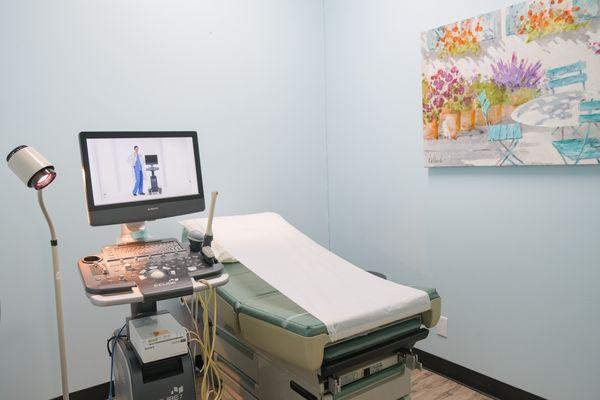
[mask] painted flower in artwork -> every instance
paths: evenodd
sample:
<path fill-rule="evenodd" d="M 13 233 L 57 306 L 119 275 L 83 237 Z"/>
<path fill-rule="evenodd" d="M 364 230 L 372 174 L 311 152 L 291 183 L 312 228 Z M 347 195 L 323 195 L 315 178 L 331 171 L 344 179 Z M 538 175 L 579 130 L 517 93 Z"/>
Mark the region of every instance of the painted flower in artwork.
<path fill-rule="evenodd" d="M 432 88 L 427 79 L 423 78 L 422 81 L 422 98 L 423 118 L 424 122 L 429 123 L 438 119 L 440 114 L 441 108 L 435 106 L 432 93 Z"/>
<path fill-rule="evenodd" d="M 491 65 L 493 75 L 493 79 L 498 85 L 502 86 L 511 91 L 522 88 L 537 89 L 544 75 L 541 62 L 539 61 L 531 65 L 527 59 L 518 59 L 515 52 L 509 61 L 499 60 Z"/>
<path fill-rule="evenodd" d="M 600 55 L 600 41 L 593 41 L 588 43 L 588 48 L 590 48 L 596 55 Z"/>
<path fill-rule="evenodd" d="M 443 33 L 436 44 L 436 46 L 440 58 L 445 58 L 451 56 L 462 56 L 470 54 L 477 54 L 480 50 L 479 33 L 483 31 L 483 27 L 481 23 L 478 19 L 466 19 L 466 20 L 450 25 L 443 27 Z"/>
<path fill-rule="evenodd" d="M 582 10 L 580 6 L 574 5 L 570 2 L 563 0 L 542 0 L 531 2 L 521 15 L 516 16 L 515 24 L 518 34 L 526 36 L 528 42 L 544 37 L 548 35 L 567 32 L 579 29 L 585 26 L 590 22 L 579 17 L 579 15 L 586 15 L 588 10 Z"/>
<path fill-rule="evenodd" d="M 465 108 L 469 108 L 473 100 L 470 90 L 471 82 L 462 75 L 455 65 L 449 69 L 440 69 L 434 74 L 423 80 L 423 110 L 424 120 L 428 122 L 439 116 L 443 108 L 454 112 L 458 112 Z"/>
<path fill-rule="evenodd" d="M 492 74 L 492 81 L 503 90 L 506 96 L 505 101 L 514 106 L 518 106 L 540 95 L 540 84 L 544 76 L 544 72 L 540 60 L 532 64 L 524 58 L 519 60 L 515 52 L 513 53 L 511 59 L 507 61 L 499 60 L 491 64 Z"/>

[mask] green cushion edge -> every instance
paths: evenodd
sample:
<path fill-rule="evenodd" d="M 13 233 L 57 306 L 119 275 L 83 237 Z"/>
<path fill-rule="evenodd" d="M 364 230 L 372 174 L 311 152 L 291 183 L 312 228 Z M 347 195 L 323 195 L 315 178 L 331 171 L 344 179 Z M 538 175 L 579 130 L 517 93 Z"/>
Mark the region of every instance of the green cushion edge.
<path fill-rule="evenodd" d="M 381 343 L 387 342 L 402 336 L 410 332 L 417 330 L 421 325 L 421 319 L 419 315 L 417 317 L 394 324 L 387 327 L 370 333 L 370 334 L 357 337 L 325 348 L 324 360 L 334 360 L 343 356 L 351 352 L 357 352 L 372 347 Z"/>

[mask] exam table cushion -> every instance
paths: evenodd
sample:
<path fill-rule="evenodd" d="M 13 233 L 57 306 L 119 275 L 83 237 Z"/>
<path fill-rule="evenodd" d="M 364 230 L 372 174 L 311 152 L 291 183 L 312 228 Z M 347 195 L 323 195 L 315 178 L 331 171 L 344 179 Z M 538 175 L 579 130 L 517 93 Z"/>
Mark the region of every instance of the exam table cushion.
<path fill-rule="evenodd" d="M 332 345 L 325 325 L 275 289 L 240 263 L 225 264 L 225 270 L 230 276 L 229 283 L 217 289 L 219 306 L 219 323 L 226 326 L 228 330 L 242 337 L 252 345 L 274 355 L 303 369 L 314 370 L 319 368 L 324 357 L 336 357 L 340 352 L 357 351 L 364 345 L 372 345 L 373 340 L 385 340 L 416 330 L 428 320 L 437 322 L 437 317 L 428 316 L 424 313 L 397 324 L 382 329 L 370 334 Z M 432 303 L 432 309 L 428 313 L 436 314 L 435 310 L 440 308 L 440 299 L 435 289 L 418 288 L 427 292 Z"/>
<path fill-rule="evenodd" d="M 220 245 L 254 273 L 325 325 L 332 342 L 338 342 L 431 310 L 431 302 L 426 292 L 379 278 L 356 266 L 317 243 L 288 222 L 282 216 L 272 212 L 216 217 L 213 223 L 214 234 Z M 194 219 L 180 222 L 185 228 L 203 231 L 207 219 Z"/>
<path fill-rule="evenodd" d="M 328 333 L 325 325 L 286 297 L 240 263 L 225 264 L 225 270 L 230 276 L 229 283 L 217 289 L 218 295 L 230 305 L 237 314 L 244 314 L 258 319 L 285 329 L 304 337 L 310 337 Z"/>
<path fill-rule="evenodd" d="M 325 325 L 275 289 L 240 263 L 225 264 L 225 271 L 231 276 L 228 284 L 218 288 L 217 292 L 227 303 L 233 307 L 236 313 L 242 313 L 278 326 L 305 337 L 310 337 L 328 333 Z M 425 291 L 431 300 L 440 298 L 435 289 L 418 287 L 418 289 Z"/>

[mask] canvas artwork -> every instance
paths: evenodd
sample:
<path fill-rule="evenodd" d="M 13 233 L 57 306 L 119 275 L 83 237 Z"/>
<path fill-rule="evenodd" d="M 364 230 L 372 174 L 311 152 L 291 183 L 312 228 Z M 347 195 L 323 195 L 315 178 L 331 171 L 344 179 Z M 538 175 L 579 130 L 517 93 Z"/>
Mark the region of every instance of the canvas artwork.
<path fill-rule="evenodd" d="M 422 98 L 425 163 L 426 167 L 552 165 L 600 165 L 600 0 L 537 0 L 522 2 L 506 8 L 432 29 L 422 34 Z"/>

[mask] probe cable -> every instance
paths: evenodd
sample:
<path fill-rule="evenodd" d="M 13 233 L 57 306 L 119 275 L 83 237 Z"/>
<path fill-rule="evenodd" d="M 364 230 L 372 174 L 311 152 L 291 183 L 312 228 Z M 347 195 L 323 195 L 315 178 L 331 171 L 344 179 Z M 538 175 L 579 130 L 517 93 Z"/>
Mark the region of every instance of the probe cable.
<path fill-rule="evenodd" d="M 193 356 L 195 360 L 196 353 L 196 349 L 199 348 L 203 364 L 200 372 L 202 376 L 200 387 L 200 400 L 221 400 L 223 395 L 220 369 L 215 359 L 216 331 L 217 327 L 215 322 L 217 317 L 216 289 L 212 287 L 211 283 L 205 280 L 199 280 L 207 286 L 208 290 L 203 293 L 196 293 L 191 298 L 190 305 L 185 301 L 181 301 L 186 307 L 191 317 L 195 331 L 188 331 L 189 341 L 194 344 Z M 212 324 L 209 318 L 209 308 L 212 304 L 212 309 L 213 319 Z M 202 317 L 202 334 L 197 323 Z"/>

